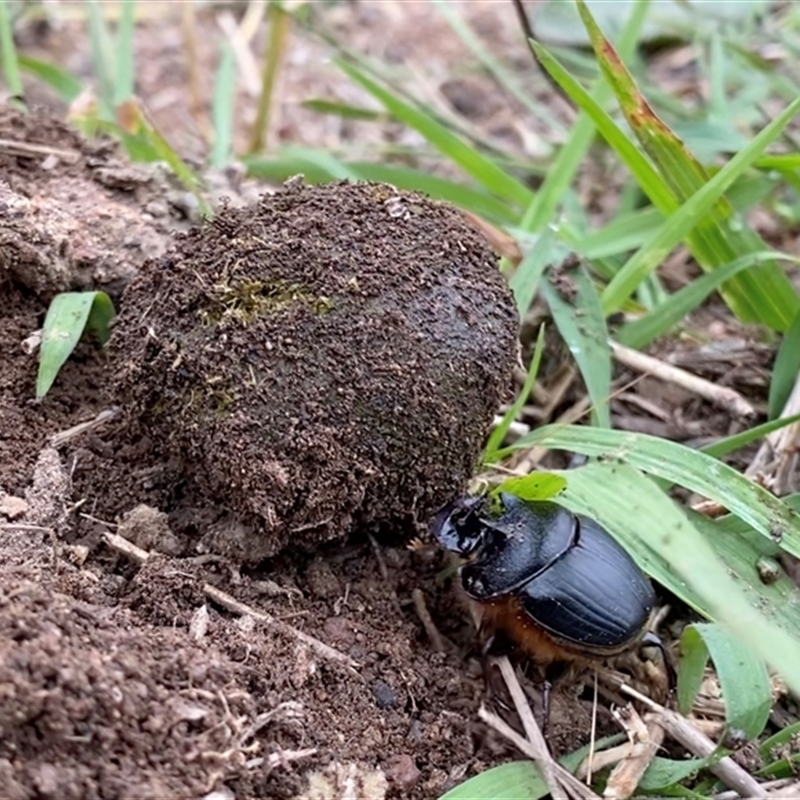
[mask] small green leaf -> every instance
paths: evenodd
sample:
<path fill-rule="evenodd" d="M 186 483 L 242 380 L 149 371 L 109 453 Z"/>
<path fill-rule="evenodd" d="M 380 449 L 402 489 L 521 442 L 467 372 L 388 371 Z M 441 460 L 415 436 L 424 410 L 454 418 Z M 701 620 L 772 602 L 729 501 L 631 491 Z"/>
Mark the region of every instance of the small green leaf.
<path fill-rule="evenodd" d="M 549 789 L 534 763 L 530 761 L 517 761 L 498 766 L 480 773 L 442 795 L 438 800 L 537 800 L 549 794 Z"/>
<path fill-rule="evenodd" d="M 652 759 L 637 788 L 644 792 L 655 792 L 669 787 L 695 775 L 701 769 L 716 759 L 697 759 L 675 760 L 659 757 Z"/>
<path fill-rule="evenodd" d="M 525 476 L 512 477 L 506 480 L 496 488 L 494 494 L 505 493 L 515 495 L 526 501 L 541 501 L 550 499 L 563 490 L 568 485 L 565 477 L 557 474 L 537 471 Z"/>
<path fill-rule="evenodd" d="M 686 626 L 681 639 L 681 658 L 679 667 L 678 688 L 679 707 L 684 714 L 688 713 L 701 686 L 708 657 L 712 660 L 718 677 L 726 712 L 726 722 L 728 729 L 742 731 L 749 741 L 760 735 L 766 724 L 772 704 L 772 697 L 768 672 L 762 660 L 719 625 L 707 623 Z"/>
<path fill-rule="evenodd" d="M 107 293 L 97 291 L 64 293 L 55 296 L 48 309 L 43 328 L 40 352 L 40 360 L 36 388 L 36 398 L 42 398 L 47 394 L 63 365 L 69 357 L 85 331 L 96 333 L 102 346 L 108 341 L 110 320 L 116 315 L 113 305 Z"/>

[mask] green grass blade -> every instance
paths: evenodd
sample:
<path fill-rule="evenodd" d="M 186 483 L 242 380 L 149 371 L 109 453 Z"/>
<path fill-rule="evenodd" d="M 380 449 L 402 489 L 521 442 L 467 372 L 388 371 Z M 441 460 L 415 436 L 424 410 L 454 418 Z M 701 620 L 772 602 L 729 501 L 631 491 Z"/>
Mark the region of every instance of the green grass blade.
<path fill-rule="evenodd" d="M 551 499 L 566 488 L 567 482 L 563 475 L 543 472 L 537 470 L 527 475 L 508 478 L 493 491 L 494 495 L 505 493 L 515 495 L 526 501 L 539 501 Z"/>
<path fill-rule="evenodd" d="M 97 98 L 102 117 L 109 122 L 114 120 L 114 109 L 113 100 L 114 96 L 113 49 L 110 33 L 103 15 L 101 4 L 96 0 L 88 0 L 90 49 L 94 72 L 97 79 L 100 91 Z"/>
<path fill-rule="evenodd" d="M 583 110 L 573 125 L 569 139 L 561 149 L 552 164 L 532 203 L 528 207 L 520 225 L 524 230 L 539 232 L 552 221 L 564 195 L 573 182 L 579 166 L 583 161 L 595 136 L 595 126 L 587 113 Z M 647 12 L 649 0 L 643 0 L 633 5 L 632 11 L 620 38 L 620 49 L 624 54 L 632 53 L 635 49 L 639 34 Z M 592 92 L 600 105 L 613 96 L 607 84 L 600 82 Z M 534 48 L 534 55 L 538 55 Z"/>
<path fill-rule="evenodd" d="M 397 119 L 420 133 L 429 143 L 490 191 L 521 207 L 527 207 L 533 197 L 533 193 L 519 181 L 452 133 L 444 126 L 422 111 L 401 99 L 398 95 L 376 83 L 359 68 L 339 58 L 336 62 L 342 71 L 372 95 Z"/>
<path fill-rule="evenodd" d="M 214 134 L 213 144 L 209 159 L 211 166 L 216 169 L 221 169 L 229 163 L 233 154 L 233 131 L 236 91 L 236 66 L 233 49 L 227 41 L 222 43 L 220 55 L 220 60 L 216 76 L 212 101 L 212 122 Z"/>
<path fill-rule="evenodd" d="M 536 42 L 530 43 L 541 64 L 558 84 L 582 110 L 592 124 L 592 130 L 597 129 L 628 167 L 640 186 L 645 187 L 652 200 L 663 212 L 668 213 L 678 207 L 677 201 L 654 167 L 641 153 L 594 97 L 575 80 L 569 73 L 546 49 Z"/>
<path fill-rule="evenodd" d="M 439 800 L 512 800 L 537 800 L 548 795 L 550 791 L 535 764 L 530 761 L 515 761 L 486 770 L 471 778 L 442 795 Z"/>
<path fill-rule="evenodd" d="M 767 491 L 725 464 L 705 454 L 673 442 L 649 435 L 580 426 L 548 425 L 531 432 L 500 452 L 500 456 L 536 445 L 576 452 L 590 456 L 622 460 L 645 472 L 689 489 L 718 503 L 752 526 L 764 536 L 780 543 L 787 552 L 800 557 L 800 515 Z"/>
<path fill-rule="evenodd" d="M 715 458 L 719 458 L 788 425 L 800 420 L 800 414 L 772 420 L 739 433 L 721 439 L 709 445 L 702 447 L 700 451 Z"/>
<path fill-rule="evenodd" d="M 701 218 L 710 212 L 736 178 L 744 172 L 769 143 L 773 141 L 800 109 L 800 98 L 798 98 L 757 135 L 747 146 L 738 153 L 712 178 L 687 199 L 646 244 L 630 258 L 608 286 L 603 295 L 603 307 L 607 314 L 618 311 L 648 274 L 656 269 L 673 248 L 691 232 Z M 800 308 L 800 299 L 785 275 L 771 262 L 762 266 L 757 277 L 739 285 L 752 291 L 752 313 L 749 317 L 752 322 L 757 307 L 759 316 L 764 322 L 777 330 L 784 330 Z M 770 282 L 771 270 L 776 270 L 786 284 L 780 296 L 773 296 Z M 744 319 L 749 316 L 738 307 Z M 734 254 L 729 261 L 735 260 L 740 254 Z"/>
<path fill-rule="evenodd" d="M 2 65 L 3 75 L 9 92 L 12 97 L 23 98 L 24 94 L 21 78 L 16 48 L 13 35 L 13 27 L 8 3 L 4 0 L 0 0 L 0 54 L 2 58 Z"/>
<path fill-rule="evenodd" d="M 728 571 L 696 524 L 696 515 L 688 516 L 652 481 L 628 464 L 610 461 L 604 461 L 561 473 L 567 480 L 567 487 L 557 500 L 572 511 L 589 515 L 609 531 L 653 577 L 702 613 L 724 625 L 757 654 L 776 668 L 796 692 L 800 687 L 800 629 L 796 623 L 788 630 L 777 621 L 783 609 L 764 599 L 749 600 L 736 579 Z M 588 434 L 607 434 L 611 432 L 584 428 Z"/>
<path fill-rule="evenodd" d="M 540 286 L 562 338 L 567 345 L 580 370 L 592 403 L 592 421 L 595 426 L 611 428 L 609 402 L 611 379 L 611 355 L 608 343 L 608 332 L 600 301 L 591 278 L 582 262 L 578 261 L 572 269 L 567 269 L 565 265 L 550 270 L 548 277 Z"/>
<path fill-rule="evenodd" d="M 18 60 L 21 68 L 52 88 L 64 103 L 71 104 L 80 94 L 83 89 L 83 83 L 69 73 L 57 66 L 25 55 L 20 55 Z"/>
<path fill-rule="evenodd" d="M 583 0 L 576 0 L 583 21 L 604 74 L 613 88 L 626 118 L 645 149 L 657 166 L 662 177 L 678 200 L 697 203 L 689 213 L 684 204 L 675 216 L 685 218 L 675 227 L 683 230 L 681 238 L 697 227 L 692 238 L 694 256 L 705 269 L 710 270 L 752 251 L 768 249 L 759 237 L 738 218 L 722 195 L 732 173 L 744 171 L 779 133 L 800 107 L 797 100 L 781 115 L 735 156 L 718 175 L 710 180 L 707 172 L 677 136 L 657 117 L 609 41 L 604 37 Z M 758 276 L 744 272 L 725 285 L 723 293 L 731 308 L 745 321 L 761 321 L 777 330 L 785 330 L 800 308 L 800 299 L 785 275 L 775 263 L 762 266 Z M 635 290 L 646 274 L 656 268 L 667 240 L 666 235 L 663 241 L 651 243 L 651 248 L 640 251 L 606 291 L 603 307 L 616 310 Z M 701 204 L 698 195 L 719 178 L 719 182 Z M 696 219 L 688 219 L 690 213 L 696 214 Z"/>
<path fill-rule="evenodd" d="M 800 372 L 800 313 L 798 313 L 785 335 L 778 350 L 772 373 L 769 395 L 769 419 L 775 419 L 779 417 L 791 393 Z"/>
<path fill-rule="evenodd" d="M 767 722 L 772 704 L 772 696 L 769 677 L 763 661 L 720 626 L 712 623 L 695 624 L 685 627 L 681 637 L 681 658 L 678 673 L 678 701 L 681 712 L 685 714 L 689 713 L 705 677 L 707 663 L 710 657 L 714 665 L 725 707 L 727 729 L 743 731 L 748 740 L 755 739 L 762 733 Z"/>
<path fill-rule="evenodd" d="M 800 259 L 793 258 L 776 251 L 764 251 L 743 256 L 733 262 L 701 276 L 669 297 L 666 301 L 638 319 L 622 327 L 616 337 L 622 344 L 635 349 L 642 349 L 660 336 L 665 334 L 688 314 L 703 303 L 708 296 L 724 282 L 743 270 L 768 261 L 783 259 L 800 263 Z"/>
<path fill-rule="evenodd" d="M 530 307 L 540 283 L 541 276 L 548 265 L 562 262 L 568 255 L 568 251 L 556 238 L 556 231 L 552 228 L 546 228 L 526 253 L 510 279 L 509 284 L 515 298 L 520 319 L 524 317 Z"/>
<path fill-rule="evenodd" d="M 108 340 L 110 320 L 116 315 L 113 305 L 107 294 L 98 291 L 62 293 L 55 296 L 51 302 L 45 318 L 39 355 L 39 366 L 36 385 L 36 398 L 43 398 L 52 386 L 60 370 L 75 348 L 85 331 L 95 332 L 103 345 Z"/>
<path fill-rule="evenodd" d="M 115 53 L 115 65 L 113 95 L 113 103 L 115 107 L 133 97 L 135 76 L 134 39 L 136 0 L 124 0 L 120 5 L 120 17 L 117 29 Z"/>
<path fill-rule="evenodd" d="M 506 411 L 500 423 L 491 433 L 485 448 L 483 462 L 487 463 L 493 461 L 496 452 L 501 446 L 510 426 L 526 403 L 533 388 L 539 368 L 544 347 L 544 340 L 545 326 L 541 325 L 528 373 L 521 391 L 512 406 Z"/>

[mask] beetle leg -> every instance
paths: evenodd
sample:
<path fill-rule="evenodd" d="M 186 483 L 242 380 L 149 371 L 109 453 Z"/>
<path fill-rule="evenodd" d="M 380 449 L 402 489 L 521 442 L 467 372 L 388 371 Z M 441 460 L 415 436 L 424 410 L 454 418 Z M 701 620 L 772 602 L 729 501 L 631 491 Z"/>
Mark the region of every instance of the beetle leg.
<path fill-rule="evenodd" d="M 677 688 L 677 676 L 674 664 L 671 655 L 661 639 L 658 635 L 651 631 L 647 631 L 642 638 L 640 643 L 640 647 L 656 647 L 660 652 L 664 663 L 667 676 L 668 688 L 670 694 Z"/>

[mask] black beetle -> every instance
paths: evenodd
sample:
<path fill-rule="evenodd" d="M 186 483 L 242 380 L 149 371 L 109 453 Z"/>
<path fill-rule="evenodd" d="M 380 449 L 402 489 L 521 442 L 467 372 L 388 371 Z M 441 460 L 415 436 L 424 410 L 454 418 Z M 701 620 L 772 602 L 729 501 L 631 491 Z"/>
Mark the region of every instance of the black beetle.
<path fill-rule="evenodd" d="M 585 516 L 574 514 L 556 503 L 543 501 L 529 502 L 509 494 L 500 494 L 498 508 L 493 509 L 489 498 L 475 496 L 459 498 L 438 511 L 431 528 L 440 545 L 468 559 L 459 571 L 465 595 L 480 605 L 483 624 L 503 633 L 538 665 L 600 659 L 622 653 L 638 642 L 659 647 L 670 671 L 666 652 L 657 637 L 644 631 L 656 598 L 651 583 L 629 555 L 600 525 Z"/>

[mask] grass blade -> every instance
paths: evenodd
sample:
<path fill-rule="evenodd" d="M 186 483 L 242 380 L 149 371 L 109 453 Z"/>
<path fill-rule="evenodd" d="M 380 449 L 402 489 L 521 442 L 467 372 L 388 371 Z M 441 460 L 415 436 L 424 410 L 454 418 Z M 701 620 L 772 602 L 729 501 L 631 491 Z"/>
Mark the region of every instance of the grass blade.
<path fill-rule="evenodd" d="M 724 282 L 743 270 L 767 261 L 783 259 L 800 263 L 800 259 L 793 258 L 776 251 L 766 251 L 759 253 L 749 254 L 700 277 L 670 296 L 667 300 L 639 319 L 625 325 L 618 333 L 616 339 L 630 348 L 642 349 L 660 336 L 665 334 L 688 314 L 703 303 L 708 296 Z M 796 352 L 800 355 L 800 341 L 798 341 L 798 348 Z"/>
<path fill-rule="evenodd" d="M 57 66 L 26 55 L 20 55 L 18 60 L 21 68 L 52 88 L 63 102 L 69 105 L 78 97 L 83 89 L 83 84 L 71 74 Z"/>
<path fill-rule="evenodd" d="M 541 283 L 541 291 L 547 302 L 561 337 L 567 345 L 579 368 L 592 403 L 592 421 L 595 426 L 611 428 L 609 402 L 611 379 L 611 358 L 606 324 L 599 298 L 586 268 L 579 260 L 569 260 L 561 266 L 551 270 L 547 280 Z"/>
<path fill-rule="evenodd" d="M 5 81 L 11 96 L 22 99 L 24 95 L 16 49 L 13 34 L 13 27 L 10 13 L 9 4 L 3 1 L 0 5 L 0 53 L 2 57 L 2 68 Z"/>
<path fill-rule="evenodd" d="M 133 97 L 134 93 L 135 60 L 133 47 L 135 20 L 136 0 L 123 0 L 120 7 L 120 17 L 117 29 L 115 53 L 115 65 L 113 95 L 112 100 L 114 107 Z"/>
<path fill-rule="evenodd" d="M 214 134 L 213 144 L 209 159 L 211 166 L 216 169 L 221 169 L 227 165 L 231 159 L 233 152 L 233 126 L 235 109 L 236 87 L 236 67 L 233 49 L 228 42 L 223 42 L 221 46 L 220 59 L 215 82 L 212 103 L 212 122 Z"/>
<path fill-rule="evenodd" d="M 800 97 L 788 107 L 756 136 L 747 146 L 738 153 L 712 178 L 687 199 L 648 242 L 630 258 L 608 286 L 603 295 L 603 305 L 606 313 L 612 313 L 620 308 L 647 275 L 658 267 L 675 246 L 691 232 L 701 218 L 710 212 L 736 178 L 744 172 L 769 143 L 775 139 L 800 109 Z M 741 276 L 742 291 L 750 291 L 753 304 L 748 312 L 738 303 L 735 309 L 743 318 L 752 321 L 759 319 L 777 330 L 784 330 L 800 308 L 800 299 L 789 281 L 776 265 L 770 262 L 762 266 L 757 277 L 747 281 Z M 728 247 L 732 262 L 737 257 Z M 771 290 L 772 284 L 787 284 Z M 773 291 L 783 293 L 776 296 Z"/>
<path fill-rule="evenodd" d="M 768 413 L 770 419 L 778 419 L 791 393 L 800 372 L 800 312 L 787 331 L 779 348 L 773 368 L 769 392 Z"/>
<path fill-rule="evenodd" d="M 485 447 L 483 463 L 494 461 L 495 454 L 502 444 L 510 426 L 525 404 L 533 388 L 538 372 L 544 347 L 544 340 L 545 326 L 541 324 L 536 344 L 524 385 L 514 403 L 505 413 L 499 425 L 492 432 Z"/>
<path fill-rule="evenodd" d="M 672 246 L 696 228 L 694 253 L 701 265 L 709 270 L 754 250 L 767 250 L 763 242 L 737 217 L 723 195 L 734 176 L 740 174 L 758 158 L 800 108 L 800 101 L 796 100 L 763 130 L 715 176 L 709 180 L 708 173 L 674 133 L 656 116 L 611 44 L 602 34 L 583 0 L 575 0 L 604 74 L 614 90 L 626 118 L 672 192 L 683 205 L 665 225 L 662 236 L 635 254 L 607 289 L 603 299 L 605 311 L 618 310 L 647 274 L 656 268 Z M 761 321 L 777 330 L 785 330 L 800 308 L 800 300 L 788 279 L 776 264 L 769 263 L 762 266 L 757 277 L 746 272 L 731 280 L 722 291 L 731 308 L 745 321 Z"/>
<path fill-rule="evenodd" d="M 727 729 L 743 731 L 748 740 L 755 739 L 762 733 L 767 722 L 772 704 L 772 695 L 769 677 L 764 663 L 725 630 L 716 624 L 691 624 L 685 628 L 681 637 L 681 659 L 678 672 L 678 701 L 680 710 L 685 714 L 689 713 L 705 676 L 708 659 L 712 659 L 719 682 L 725 708 Z"/>
<path fill-rule="evenodd" d="M 418 131 L 428 142 L 461 168 L 489 191 L 503 197 L 509 202 L 525 208 L 532 201 L 533 193 L 519 181 L 457 137 L 444 126 L 419 109 L 414 107 L 389 90 L 381 86 L 369 77 L 358 67 L 339 58 L 335 61 L 345 73 L 374 97 L 398 120 Z"/>
<path fill-rule="evenodd" d="M 577 452 L 585 455 L 623 461 L 645 472 L 689 489 L 717 502 L 773 541 L 780 542 L 784 550 L 800 557 L 800 515 L 767 491 L 725 464 L 701 452 L 695 451 L 674 442 L 647 435 L 578 426 L 549 425 L 531 432 L 500 452 L 501 456 L 519 449 L 527 449 L 534 445 Z"/>

